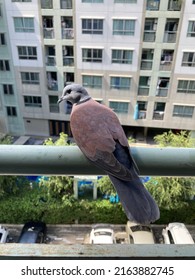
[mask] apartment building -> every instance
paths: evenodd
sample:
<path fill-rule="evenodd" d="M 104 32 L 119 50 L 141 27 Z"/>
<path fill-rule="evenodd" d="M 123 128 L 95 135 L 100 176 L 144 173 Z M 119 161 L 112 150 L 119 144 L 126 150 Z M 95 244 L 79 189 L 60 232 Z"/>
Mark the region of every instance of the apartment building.
<path fill-rule="evenodd" d="M 69 120 L 71 109 L 70 104 L 63 104 L 57 105 L 57 101 L 65 85 L 74 82 L 83 84 L 95 100 L 112 108 L 118 116 L 127 134 L 135 136 L 140 133 L 145 136 L 160 130 L 170 129 L 195 131 L 195 1 L 191 0 L 184 1 L 176 0 L 95 0 L 0 0 L 0 118 L 0 132 L 9 133 L 16 135 L 58 135 L 60 131 L 70 134 Z"/>

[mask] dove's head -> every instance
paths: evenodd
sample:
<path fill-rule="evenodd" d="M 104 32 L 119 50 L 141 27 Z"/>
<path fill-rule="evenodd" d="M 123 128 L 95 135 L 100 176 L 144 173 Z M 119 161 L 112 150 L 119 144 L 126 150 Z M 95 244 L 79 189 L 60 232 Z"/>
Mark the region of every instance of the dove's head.
<path fill-rule="evenodd" d="M 90 97 L 88 93 L 85 88 L 78 84 L 69 84 L 71 85 L 67 85 L 63 90 L 62 96 L 59 98 L 58 103 L 62 102 L 63 101 L 67 101 L 73 104 L 78 104 L 83 102 L 89 99 L 90 99 Z"/>

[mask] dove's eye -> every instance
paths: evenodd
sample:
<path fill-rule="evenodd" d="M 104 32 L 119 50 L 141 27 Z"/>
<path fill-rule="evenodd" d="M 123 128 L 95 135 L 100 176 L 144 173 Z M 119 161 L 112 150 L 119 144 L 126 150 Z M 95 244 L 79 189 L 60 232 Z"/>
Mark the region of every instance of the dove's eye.
<path fill-rule="evenodd" d="M 71 89 L 69 89 L 69 91 L 68 89 L 66 93 L 69 94 L 71 93 Z"/>

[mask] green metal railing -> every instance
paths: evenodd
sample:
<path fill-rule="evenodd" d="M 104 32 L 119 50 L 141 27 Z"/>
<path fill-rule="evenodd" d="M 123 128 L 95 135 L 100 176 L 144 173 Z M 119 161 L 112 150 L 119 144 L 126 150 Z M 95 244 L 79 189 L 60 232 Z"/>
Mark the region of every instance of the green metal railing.
<path fill-rule="evenodd" d="M 117 257 L 128 258 L 190 258 L 195 259 L 195 245 L 171 245 L 157 244 L 153 245 L 119 244 L 111 246 L 107 245 L 91 245 L 79 244 L 71 245 L 27 244 L 0 244 L 0 259 L 23 258 L 64 258 L 89 258 L 104 257 L 113 258 Z M 95 167 L 87 160 L 76 146 L 29 146 L 0 145 L 0 175 L 102 175 L 102 171 Z M 140 175 L 157 176 L 195 176 L 195 149 L 189 148 L 158 148 L 132 147 L 131 151 L 140 171 Z"/>
<path fill-rule="evenodd" d="M 10 145 L 0 145 L 0 175 L 69 175 L 103 175 L 102 171 L 91 164 L 83 155 L 77 146 L 46 146 L 16 145 L 18 146 Z M 179 176 L 183 177 L 188 176 L 195 176 L 195 149 L 191 148 L 162 148 L 132 147 L 131 152 L 138 166 L 141 176 L 147 175 L 150 176 Z"/>

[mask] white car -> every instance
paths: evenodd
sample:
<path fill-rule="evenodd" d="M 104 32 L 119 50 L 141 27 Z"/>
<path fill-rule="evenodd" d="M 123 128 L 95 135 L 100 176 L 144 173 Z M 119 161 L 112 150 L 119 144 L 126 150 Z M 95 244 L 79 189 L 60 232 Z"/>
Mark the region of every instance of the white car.
<path fill-rule="evenodd" d="M 167 227 L 161 231 L 164 239 L 164 243 L 167 244 L 194 244 L 194 243 L 193 239 L 185 225 L 183 223 L 179 223 L 175 222 L 173 223 L 169 223 Z"/>
<path fill-rule="evenodd" d="M 92 244 L 112 244 L 116 243 L 116 242 L 113 229 L 111 225 L 105 224 L 97 224 L 93 226 L 92 225 L 92 229 L 90 233 L 89 239 L 89 243 Z"/>
<path fill-rule="evenodd" d="M 151 227 L 148 225 L 143 225 L 128 221 L 126 227 L 127 238 L 127 242 L 130 244 L 155 244 L 154 236 Z"/>
<path fill-rule="evenodd" d="M 9 231 L 4 227 L 0 225 L 0 243 L 4 243 L 8 242 L 9 235 Z"/>

